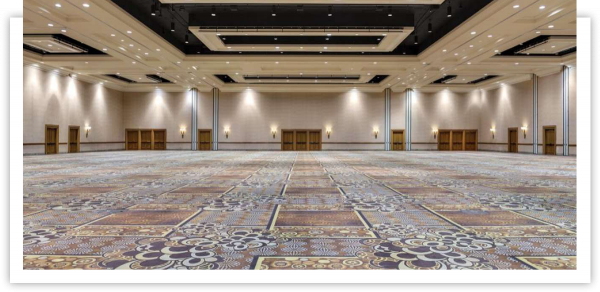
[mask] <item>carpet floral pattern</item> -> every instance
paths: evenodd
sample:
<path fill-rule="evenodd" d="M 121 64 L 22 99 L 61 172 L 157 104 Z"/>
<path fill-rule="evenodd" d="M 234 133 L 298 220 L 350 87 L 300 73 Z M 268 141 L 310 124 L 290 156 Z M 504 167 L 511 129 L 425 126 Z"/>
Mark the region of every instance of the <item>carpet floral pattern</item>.
<path fill-rule="evenodd" d="M 495 270 L 500 269 L 576 269 L 576 160 L 572 157 L 546 156 L 477 152 L 259 152 L 233 151 L 205 152 L 173 151 L 130 151 L 24 157 L 23 232 L 23 269 L 257 269 L 266 270 L 341 269 Z"/>

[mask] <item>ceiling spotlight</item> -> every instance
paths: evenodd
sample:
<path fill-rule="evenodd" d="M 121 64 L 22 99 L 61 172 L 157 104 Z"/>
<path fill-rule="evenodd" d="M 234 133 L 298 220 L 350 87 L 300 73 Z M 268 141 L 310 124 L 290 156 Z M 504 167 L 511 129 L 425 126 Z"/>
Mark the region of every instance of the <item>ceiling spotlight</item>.
<path fill-rule="evenodd" d="M 60 8 L 63 6 L 59 3 L 57 3 L 56 2 L 55 7 Z"/>
<path fill-rule="evenodd" d="M 514 6 L 512 7 L 516 9 L 520 7 L 520 5 L 514 5 Z"/>
<path fill-rule="evenodd" d="M 473 31 L 472 30 L 471 35 L 475 35 L 476 33 L 477 32 Z"/>
<path fill-rule="evenodd" d="M 48 24 L 49 27 L 53 27 L 54 25 L 51 23 Z"/>
<path fill-rule="evenodd" d="M 332 12 L 332 6 L 328 6 L 328 15 L 326 16 L 331 17 L 333 15 Z"/>
<path fill-rule="evenodd" d="M 392 7 L 390 6 L 388 6 L 388 17 L 392 17 L 393 16 L 392 11 Z"/>
<path fill-rule="evenodd" d="M 541 10 L 542 10 L 546 8 L 547 7 L 543 5 L 538 8 Z"/>
<path fill-rule="evenodd" d="M 303 12 L 304 8 L 303 10 L 303 5 L 298 5 L 296 11 L 299 12 Z"/>
<path fill-rule="evenodd" d="M 189 34 L 186 34 L 185 37 L 185 43 L 188 44 L 189 42 Z"/>
<path fill-rule="evenodd" d="M 173 20 L 171 23 L 171 32 L 175 32 L 175 23 Z"/>
<path fill-rule="evenodd" d="M 216 12 L 216 7 L 214 6 L 212 6 L 211 11 L 211 16 L 214 17 L 217 15 Z"/>
<path fill-rule="evenodd" d="M 415 35 L 414 42 L 415 45 L 419 44 L 418 43 L 418 37 L 419 36 Z"/>
<path fill-rule="evenodd" d="M 128 30 L 127 33 L 129 34 L 133 34 L 131 33 L 133 32 Z"/>
<path fill-rule="evenodd" d="M 86 8 L 89 8 L 91 6 L 87 3 L 83 3 L 82 6 Z"/>
<path fill-rule="evenodd" d="M 276 7 L 274 4 L 272 7 L 272 15 L 274 18 L 277 14 L 276 13 Z"/>
<path fill-rule="evenodd" d="M 61 32 L 66 33 L 68 31 L 66 29 L 62 29 Z"/>
<path fill-rule="evenodd" d="M 432 33 L 432 24 L 433 23 L 429 22 L 428 27 L 428 33 Z"/>
<path fill-rule="evenodd" d="M 157 5 L 153 4 L 151 6 L 151 15 L 154 16 L 156 15 L 156 9 L 157 11 L 156 7 L 156 6 Z"/>
<path fill-rule="evenodd" d="M 553 27 L 554 29 L 554 25 L 549 25 L 548 28 L 552 29 Z"/>
<path fill-rule="evenodd" d="M 448 18 L 452 17 L 452 7 L 449 5 L 447 9 L 447 16 Z"/>

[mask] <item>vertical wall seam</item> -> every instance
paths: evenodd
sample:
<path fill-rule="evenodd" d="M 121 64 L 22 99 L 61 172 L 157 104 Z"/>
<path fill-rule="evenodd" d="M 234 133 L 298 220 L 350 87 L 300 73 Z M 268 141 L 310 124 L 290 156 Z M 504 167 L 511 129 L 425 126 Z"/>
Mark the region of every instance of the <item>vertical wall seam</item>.
<path fill-rule="evenodd" d="M 539 148 L 539 129 L 538 120 L 538 76 L 535 74 L 532 75 L 533 87 L 533 151 L 534 155 L 539 153 L 538 147 Z"/>
<path fill-rule="evenodd" d="M 563 155 L 568 157 L 569 153 L 569 74 L 570 68 L 566 66 L 563 66 L 562 77 L 562 83 L 563 91 L 562 95 L 563 107 Z"/>

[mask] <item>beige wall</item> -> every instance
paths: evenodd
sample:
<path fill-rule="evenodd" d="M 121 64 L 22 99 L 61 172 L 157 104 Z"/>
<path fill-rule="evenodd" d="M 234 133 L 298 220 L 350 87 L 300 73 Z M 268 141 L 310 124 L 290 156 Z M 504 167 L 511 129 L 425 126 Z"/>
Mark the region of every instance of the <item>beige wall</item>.
<path fill-rule="evenodd" d="M 433 134 L 433 129 L 478 129 L 480 116 L 479 112 L 480 106 L 478 90 L 468 93 L 460 93 L 444 90 L 436 93 L 422 92 L 416 89 L 412 101 L 412 133 L 411 137 L 413 150 L 426 150 L 437 149 L 437 140 Z"/>
<path fill-rule="evenodd" d="M 530 80 L 516 84 L 510 85 L 503 85 L 498 88 L 490 90 L 481 90 L 481 106 L 479 142 L 480 142 L 479 149 L 493 151 L 508 151 L 508 128 L 519 128 L 518 140 L 519 144 L 528 144 L 518 146 L 519 152 L 532 153 L 533 134 L 533 82 Z M 528 127 L 525 139 L 521 129 L 524 125 Z M 494 138 L 490 130 L 493 127 L 496 131 Z"/>
<path fill-rule="evenodd" d="M 24 65 L 24 154 L 44 153 L 44 124 L 58 124 L 60 128 L 60 153 L 67 152 L 68 125 L 81 126 L 81 151 L 119 150 L 124 148 L 124 134 L 126 128 L 146 128 L 167 129 L 167 149 L 191 149 L 191 95 L 187 92 L 165 92 L 160 90 L 140 93 L 124 93 Z M 323 150 L 382 150 L 384 138 L 384 93 L 371 93 L 354 90 L 337 93 L 278 93 L 248 90 L 241 92 L 220 92 L 219 134 L 220 149 L 248 150 L 252 149 L 280 150 L 281 129 L 322 129 Z M 528 127 L 527 138 L 519 131 L 520 152 L 532 153 L 532 80 L 489 90 L 477 90 L 467 93 L 452 92 L 448 90 L 432 93 L 416 90 L 412 103 L 412 138 L 414 150 L 438 149 L 432 133 L 432 129 L 479 129 L 479 150 L 507 151 L 508 127 Z M 561 72 L 539 78 L 539 144 L 543 142 L 543 125 L 555 125 L 557 130 L 557 143 L 562 144 L 562 103 Z M 405 129 L 405 113 L 404 92 L 393 92 L 391 98 L 391 129 Z M 201 92 L 199 96 L 198 115 L 198 129 L 212 129 L 212 92 Z M 570 80 L 570 144 L 576 144 L 576 70 L 573 68 Z M 85 137 L 84 129 L 87 124 L 92 127 L 89 137 Z M 180 126 L 188 129 L 183 139 L 179 132 Z M 329 140 L 326 134 L 326 128 L 331 128 L 332 134 Z M 229 138 L 225 138 L 224 128 L 230 128 Z M 373 134 L 374 127 L 380 131 L 376 140 Z M 278 130 L 274 140 L 271 134 L 271 129 Z M 490 128 L 497 129 L 493 140 Z M 570 147 L 571 154 L 576 154 L 576 147 Z M 559 146 L 556 152 L 563 153 Z"/>
<path fill-rule="evenodd" d="M 68 126 L 80 126 L 80 148 L 81 152 L 90 151 L 115 150 L 124 149 L 124 143 L 113 143 L 124 141 L 123 126 L 123 93 L 95 84 L 86 83 L 67 76 L 62 76 L 56 73 L 44 71 L 32 66 L 23 66 L 24 93 L 23 97 L 24 117 L 23 134 L 25 154 L 44 154 L 45 130 L 45 124 L 59 125 L 59 142 L 62 143 L 59 148 L 60 153 L 68 153 Z M 86 124 L 92 128 L 88 137 L 84 136 Z M 42 144 L 40 145 L 26 145 L 28 144 Z"/>
<path fill-rule="evenodd" d="M 384 93 L 366 93 L 355 90 L 339 93 L 277 93 L 259 92 L 252 90 L 248 90 L 241 92 L 221 92 L 219 102 L 219 135 L 220 149 L 268 149 L 273 150 L 280 149 L 281 129 L 322 129 L 323 150 L 344 149 L 359 149 L 380 150 L 384 148 L 383 142 L 384 112 Z M 376 140 L 373 134 L 374 128 L 378 128 L 380 132 Z M 230 129 L 230 136 L 226 138 L 224 132 L 225 127 Z M 329 140 L 326 134 L 327 127 L 333 131 Z M 277 135 L 273 140 L 271 129 L 277 129 Z M 354 144 L 333 144 L 336 142 L 354 142 Z"/>
<path fill-rule="evenodd" d="M 191 92 L 166 92 L 158 89 L 152 92 L 126 92 L 124 95 L 124 116 L 123 121 L 125 129 L 166 129 L 167 133 L 167 150 L 187 150 L 191 149 Z M 199 115 L 199 125 L 210 128 L 212 125 L 212 101 L 207 107 L 204 96 L 201 96 L 199 105 L 203 113 L 210 107 L 208 112 L 211 114 L 207 124 L 206 114 Z M 186 127 L 186 132 L 183 138 L 180 133 L 180 127 Z"/>

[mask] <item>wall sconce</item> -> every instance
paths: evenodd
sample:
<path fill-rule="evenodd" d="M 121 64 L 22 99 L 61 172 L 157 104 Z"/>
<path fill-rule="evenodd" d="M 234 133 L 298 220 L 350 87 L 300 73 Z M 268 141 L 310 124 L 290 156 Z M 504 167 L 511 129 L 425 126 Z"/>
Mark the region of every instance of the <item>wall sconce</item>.
<path fill-rule="evenodd" d="M 528 127 L 524 126 L 522 127 L 521 128 L 522 132 L 523 130 L 524 140 L 526 138 L 526 134 L 527 128 Z"/>
<path fill-rule="evenodd" d="M 181 127 L 180 130 L 180 132 L 183 140 L 184 136 L 184 135 L 186 131 L 186 127 Z"/>
<path fill-rule="evenodd" d="M 495 139 L 495 132 L 496 132 L 495 128 L 491 128 L 490 130 L 492 134 L 492 138 Z"/>
<path fill-rule="evenodd" d="M 433 129 L 434 140 L 435 139 L 437 139 L 438 130 L 437 129 Z"/>
<path fill-rule="evenodd" d="M 272 128 L 271 133 L 273 137 L 273 139 L 275 139 L 277 131 L 274 129 L 273 130 Z"/>
<path fill-rule="evenodd" d="M 327 136 L 328 140 L 330 138 L 331 130 L 329 127 L 326 131 Z"/>
<path fill-rule="evenodd" d="M 230 131 L 230 129 L 228 128 L 226 128 L 225 131 L 226 138 L 228 138 Z"/>
<path fill-rule="evenodd" d="M 373 134 L 374 132 L 375 139 L 377 139 L 379 131 L 378 129 L 374 129 Z"/>
<path fill-rule="evenodd" d="M 89 133 L 91 129 L 91 127 L 90 126 L 86 126 L 85 129 L 86 134 L 86 138 L 87 138 Z"/>

